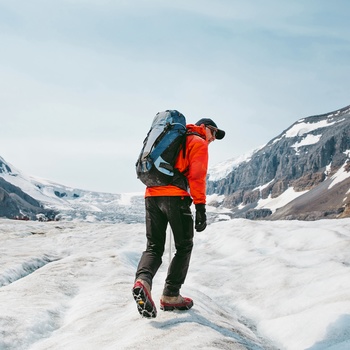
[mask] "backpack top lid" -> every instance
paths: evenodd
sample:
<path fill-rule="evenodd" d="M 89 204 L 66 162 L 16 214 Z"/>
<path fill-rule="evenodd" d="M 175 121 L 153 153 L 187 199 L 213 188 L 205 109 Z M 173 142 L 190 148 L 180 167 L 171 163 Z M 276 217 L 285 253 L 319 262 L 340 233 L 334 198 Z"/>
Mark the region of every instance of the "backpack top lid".
<path fill-rule="evenodd" d="M 216 136 L 214 137 L 218 140 L 219 140 L 223 139 L 225 135 L 225 131 L 218 128 L 217 125 L 212 119 L 208 118 L 203 118 L 199 120 L 195 125 L 199 126 L 203 124 L 207 126 L 211 126 L 217 129 Z"/>

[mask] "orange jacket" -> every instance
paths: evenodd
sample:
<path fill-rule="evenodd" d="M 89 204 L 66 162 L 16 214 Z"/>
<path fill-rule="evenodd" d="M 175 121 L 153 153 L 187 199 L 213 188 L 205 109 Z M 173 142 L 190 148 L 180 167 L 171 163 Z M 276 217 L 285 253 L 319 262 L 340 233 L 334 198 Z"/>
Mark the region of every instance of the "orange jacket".
<path fill-rule="evenodd" d="M 198 126 L 191 124 L 187 124 L 187 130 L 189 133 L 193 132 L 202 136 L 200 136 L 193 134 L 186 135 L 186 144 L 185 159 L 183 156 L 183 152 L 181 149 L 180 151 L 175 164 L 175 168 L 185 175 L 188 181 L 190 193 L 180 188 L 173 185 L 148 187 L 146 188 L 145 197 L 154 196 L 191 196 L 193 200 L 194 204 L 206 204 L 206 180 L 208 164 L 208 143 L 206 139 L 206 132 L 205 127 Z"/>

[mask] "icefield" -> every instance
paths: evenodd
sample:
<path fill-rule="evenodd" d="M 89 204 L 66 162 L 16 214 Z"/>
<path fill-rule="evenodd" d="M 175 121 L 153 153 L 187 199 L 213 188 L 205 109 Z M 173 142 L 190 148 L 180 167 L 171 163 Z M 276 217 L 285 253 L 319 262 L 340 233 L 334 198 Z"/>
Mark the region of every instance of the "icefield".
<path fill-rule="evenodd" d="M 146 242 L 144 224 L 67 222 L 29 222 L 0 219 L 0 350 L 117 349 L 233 349 L 346 350 L 350 347 L 350 219 L 308 222 L 292 221 L 250 221 L 243 219 L 230 220 L 213 223 L 203 232 L 195 234 L 195 244 L 188 276 L 181 293 L 194 299 L 194 308 L 185 312 L 165 312 L 158 310 L 157 318 L 150 320 L 139 317 L 131 292 L 136 267 Z M 158 306 L 169 260 L 174 251 L 169 235 L 161 268 L 155 278 L 152 294 Z"/>

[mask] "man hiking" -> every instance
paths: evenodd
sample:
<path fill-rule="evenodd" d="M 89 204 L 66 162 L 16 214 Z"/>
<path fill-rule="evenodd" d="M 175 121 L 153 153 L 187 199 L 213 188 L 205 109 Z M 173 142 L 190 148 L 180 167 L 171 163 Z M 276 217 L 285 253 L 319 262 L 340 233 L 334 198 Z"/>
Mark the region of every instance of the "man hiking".
<path fill-rule="evenodd" d="M 175 166 L 179 173 L 184 175 L 185 186 L 180 185 L 175 181 L 171 185 L 147 187 L 145 192 L 146 230 L 147 243 L 146 248 L 142 255 L 137 268 L 134 285 L 132 291 L 139 313 L 144 317 L 151 318 L 157 316 L 157 310 L 151 296 L 152 280 L 161 264 L 165 246 L 166 234 L 166 229 L 169 222 L 173 233 L 176 252 L 169 266 L 162 295 L 160 299 L 160 309 L 165 311 L 180 310 L 189 310 L 193 305 L 193 299 L 181 296 L 180 289 L 185 280 L 189 266 L 193 243 L 194 230 L 191 208 L 192 201 L 195 206 L 195 228 L 198 233 L 206 229 L 206 181 L 208 162 L 208 145 L 216 139 L 220 140 L 224 138 L 225 132 L 217 127 L 216 123 L 212 119 L 202 118 L 195 124 L 187 124 L 186 140 L 176 159 Z"/>

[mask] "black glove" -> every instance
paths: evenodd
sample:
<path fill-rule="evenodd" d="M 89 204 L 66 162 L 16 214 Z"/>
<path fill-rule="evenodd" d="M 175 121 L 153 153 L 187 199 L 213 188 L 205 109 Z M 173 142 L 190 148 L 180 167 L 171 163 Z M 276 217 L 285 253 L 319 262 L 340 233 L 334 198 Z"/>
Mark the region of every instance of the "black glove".
<path fill-rule="evenodd" d="M 205 230 L 206 226 L 207 226 L 206 219 L 206 211 L 205 204 L 196 204 L 195 206 L 196 210 L 195 217 L 195 228 L 197 232 L 201 232 L 201 231 Z"/>

